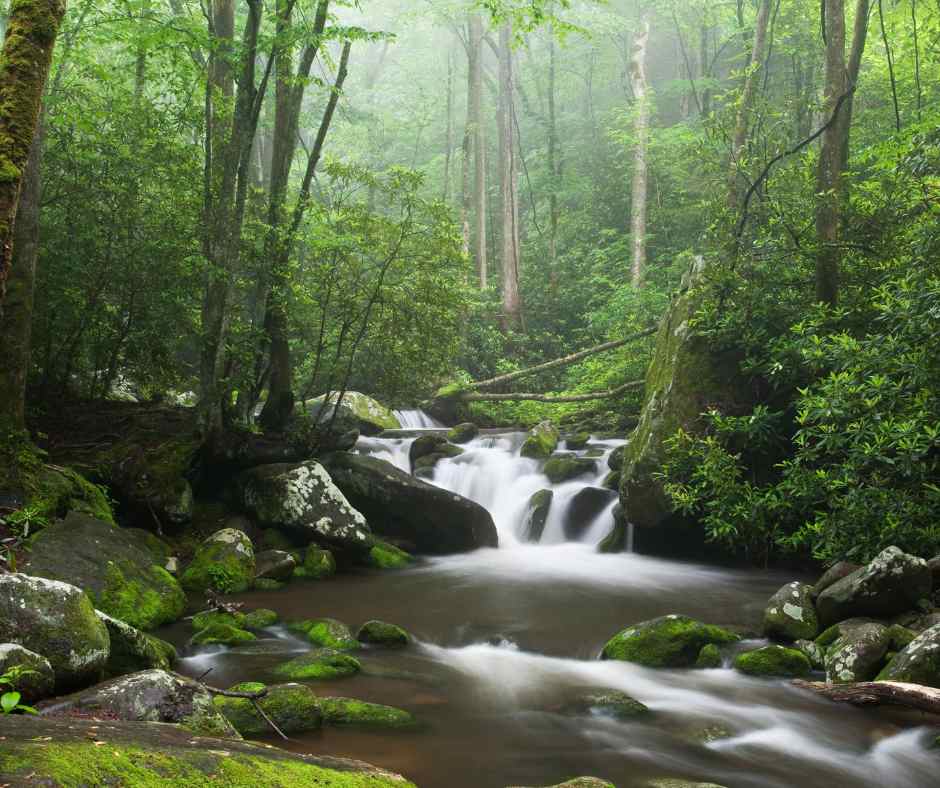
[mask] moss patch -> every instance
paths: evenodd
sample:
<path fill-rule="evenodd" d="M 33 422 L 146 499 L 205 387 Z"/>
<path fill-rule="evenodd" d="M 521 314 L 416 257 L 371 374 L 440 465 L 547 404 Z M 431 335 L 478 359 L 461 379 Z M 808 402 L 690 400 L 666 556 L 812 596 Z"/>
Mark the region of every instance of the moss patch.
<path fill-rule="evenodd" d="M 356 636 L 359 642 L 396 648 L 404 647 L 410 644 L 412 638 L 407 631 L 396 625 L 377 620 L 371 620 L 362 625 Z"/>
<path fill-rule="evenodd" d="M 319 706 L 326 724 L 337 725 L 354 725 L 372 727 L 399 728 L 408 728 L 417 726 L 417 721 L 409 712 L 393 707 L 370 703 L 350 698 L 336 697 L 328 697 L 319 699 Z"/>
<path fill-rule="evenodd" d="M 192 591 L 202 591 L 210 589 L 220 593 L 236 593 L 244 591 L 251 587 L 254 578 L 255 564 L 253 548 L 250 540 L 244 533 L 230 528 L 220 530 L 208 538 L 198 547 L 194 558 L 181 577 L 182 587 Z"/>
<path fill-rule="evenodd" d="M 294 570 L 294 577 L 318 580 L 334 575 L 337 567 L 335 559 L 331 551 L 312 546 L 306 550 L 303 565 Z"/>
<path fill-rule="evenodd" d="M 243 625 L 250 629 L 263 629 L 274 625 L 278 622 L 279 618 L 278 614 L 274 611 L 269 609 L 259 608 L 250 612 L 244 616 Z"/>
<path fill-rule="evenodd" d="M 628 661 L 652 667 L 688 667 L 694 665 L 703 647 L 708 644 L 722 645 L 740 640 L 737 635 L 714 625 L 708 625 L 685 616 L 669 615 L 635 625 L 617 634 L 604 646 L 601 659 L 614 659 Z"/>
<path fill-rule="evenodd" d="M 777 645 L 771 645 L 740 654 L 734 659 L 734 668 L 749 675 L 772 677 L 803 677 L 808 675 L 812 669 L 809 659 L 801 651 Z"/>
<path fill-rule="evenodd" d="M 406 568 L 415 560 L 409 553 L 381 540 L 377 540 L 368 553 L 368 559 L 367 563 L 371 566 L 378 569 L 399 569 Z"/>
<path fill-rule="evenodd" d="M 276 666 L 272 671 L 273 675 L 292 680 L 325 680 L 349 677 L 361 671 L 361 663 L 355 657 L 330 649 L 317 649 Z"/>
<path fill-rule="evenodd" d="M 343 623 L 335 619 L 327 618 L 311 620 L 310 625 L 306 630 L 306 637 L 313 644 L 341 651 L 351 651 L 359 648 L 359 644 L 353 636 L 349 628 Z"/>
<path fill-rule="evenodd" d="M 720 651 L 717 645 L 710 643 L 702 647 L 696 660 L 695 667 L 700 669 L 719 668 L 722 666 L 722 659 Z"/>
<path fill-rule="evenodd" d="M 549 421 L 544 421 L 532 428 L 521 449 L 521 456 L 536 459 L 547 459 L 554 452 L 559 440 L 559 434 L 557 428 Z"/>
<path fill-rule="evenodd" d="M 315 693 L 307 686 L 300 684 L 283 684 L 267 687 L 267 694 L 257 701 L 261 708 L 284 733 L 296 733 L 315 729 L 321 726 L 322 716 Z M 250 699 L 216 696 L 213 703 L 239 733 L 245 736 L 261 735 L 272 733 L 271 727 L 258 712 Z M 258 683 L 244 683 L 233 686 L 230 690 L 240 692 L 255 692 L 265 689 L 265 685 Z"/>
<path fill-rule="evenodd" d="M 189 642 L 193 645 L 209 645 L 213 644 L 228 645 L 235 645 L 256 640 L 256 636 L 251 632 L 224 624 L 213 624 L 195 634 Z"/>

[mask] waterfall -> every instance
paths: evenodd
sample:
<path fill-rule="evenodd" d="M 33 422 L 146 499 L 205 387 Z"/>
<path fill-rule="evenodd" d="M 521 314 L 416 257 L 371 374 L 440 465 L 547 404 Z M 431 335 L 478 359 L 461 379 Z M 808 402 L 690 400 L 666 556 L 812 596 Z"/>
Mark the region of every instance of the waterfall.
<path fill-rule="evenodd" d="M 445 428 L 446 426 L 423 411 L 419 409 L 404 409 L 392 411 L 403 429 L 416 429 Z"/>

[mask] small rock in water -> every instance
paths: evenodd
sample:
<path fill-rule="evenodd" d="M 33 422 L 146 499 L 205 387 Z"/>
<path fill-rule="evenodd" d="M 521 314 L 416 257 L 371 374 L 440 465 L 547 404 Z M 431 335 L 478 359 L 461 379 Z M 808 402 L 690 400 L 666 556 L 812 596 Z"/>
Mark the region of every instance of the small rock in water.
<path fill-rule="evenodd" d="M 610 490 L 594 487 L 584 487 L 573 496 L 570 501 L 564 517 L 563 528 L 566 539 L 573 541 L 579 540 L 597 517 L 617 498 L 617 494 Z"/>
<path fill-rule="evenodd" d="M 536 492 L 531 496 L 523 519 L 522 538 L 529 542 L 539 542 L 542 536 L 554 495 L 553 490 L 543 489 Z"/>
<path fill-rule="evenodd" d="M 647 706 L 626 693 L 617 690 L 599 689 L 584 693 L 573 700 L 564 709 L 570 713 L 582 714 L 596 712 L 619 719 L 631 719 L 644 715 L 649 714 L 650 710 Z"/>
<path fill-rule="evenodd" d="M 710 643 L 720 645 L 736 642 L 740 638 L 735 634 L 717 626 L 705 624 L 686 616 L 672 614 L 636 624 L 615 635 L 604 647 L 601 659 L 612 659 L 628 661 L 652 667 L 690 667 L 695 664 L 702 647 Z"/>
<path fill-rule="evenodd" d="M 359 642 L 389 647 L 400 648 L 409 645 L 411 641 L 411 637 L 406 630 L 396 625 L 377 620 L 371 620 L 362 625 L 357 633 L 356 637 Z"/>
<path fill-rule="evenodd" d="M 733 664 L 735 669 L 752 676 L 773 677 L 805 677 L 811 672 L 811 666 L 809 660 L 801 651 L 777 645 L 769 645 L 755 650 L 742 653 L 736 657 Z"/>
<path fill-rule="evenodd" d="M 820 630 L 815 606 L 812 597 L 812 586 L 798 582 L 791 582 L 779 589 L 771 598 L 764 612 L 763 625 L 763 633 L 766 637 L 785 641 L 808 640 L 814 639 Z"/>

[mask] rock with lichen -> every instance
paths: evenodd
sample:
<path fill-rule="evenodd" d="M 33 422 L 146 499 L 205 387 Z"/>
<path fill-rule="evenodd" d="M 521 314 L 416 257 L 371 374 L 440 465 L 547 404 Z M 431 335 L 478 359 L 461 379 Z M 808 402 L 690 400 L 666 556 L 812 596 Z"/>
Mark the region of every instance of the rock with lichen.
<path fill-rule="evenodd" d="M 783 586 L 771 597 L 764 613 L 762 630 L 765 637 L 790 642 L 803 639 L 810 640 L 815 638 L 819 630 L 819 624 L 812 596 L 812 586 L 799 582 L 792 582 Z"/>
<path fill-rule="evenodd" d="M 853 626 L 841 626 L 839 636 L 826 647 L 824 661 L 827 680 L 832 683 L 848 683 L 871 680 L 876 676 L 883 663 L 891 642 L 887 627 L 877 622 L 861 622 Z"/>
<path fill-rule="evenodd" d="M 552 422 L 546 420 L 541 422 L 531 429 L 520 450 L 521 456 L 534 459 L 547 459 L 555 450 L 559 441 L 559 432 Z"/>
<path fill-rule="evenodd" d="M 251 588 L 255 575 L 255 556 L 251 541 L 243 532 L 229 528 L 224 528 L 207 537 L 198 547 L 192 560 L 181 576 L 181 585 L 189 591 L 201 591 L 210 590 L 220 593 L 237 593 Z"/>
<path fill-rule="evenodd" d="M 912 640 L 895 656 L 884 670 L 878 675 L 878 679 L 913 683 L 940 688 L 940 623 L 922 632 Z"/>
<path fill-rule="evenodd" d="M 341 405 L 349 409 L 356 418 L 360 432 L 364 435 L 376 435 L 385 430 L 401 429 L 401 425 L 398 419 L 391 410 L 371 397 L 360 392 L 352 391 L 345 391 L 342 396 Z M 314 414 L 329 397 L 329 403 L 335 403 L 339 396 L 339 392 L 331 392 L 308 401 L 303 406 L 305 410 Z"/>

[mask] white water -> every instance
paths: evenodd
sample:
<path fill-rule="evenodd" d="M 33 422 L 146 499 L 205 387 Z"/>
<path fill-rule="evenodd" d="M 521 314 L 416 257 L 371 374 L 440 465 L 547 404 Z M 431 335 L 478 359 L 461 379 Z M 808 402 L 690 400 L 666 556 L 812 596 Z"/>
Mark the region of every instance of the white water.
<path fill-rule="evenodd" d="M 392 410 L 403 429 L 415 429 L 442 428 L 446 426 L 428 414 L 421 410 L 417 409 L 405 409 L 401 410 Z"/>

